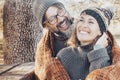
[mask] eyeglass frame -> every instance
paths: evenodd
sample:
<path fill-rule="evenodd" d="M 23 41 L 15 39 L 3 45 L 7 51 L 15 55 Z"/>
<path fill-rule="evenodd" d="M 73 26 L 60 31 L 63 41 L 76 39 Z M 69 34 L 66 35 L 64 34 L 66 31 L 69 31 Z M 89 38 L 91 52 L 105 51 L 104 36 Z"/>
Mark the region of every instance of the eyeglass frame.
<path fill-rule="evenodd" d="M 59 6 L 59 7 L 57 7 L 57 14 L 53 16 L 51 16 L 48 19 L 43 22 L 44 25 L 46 23 L 52 24 L 52 25 L 55 24 L 56 22 L 58 22 L 58 16 L 62 17 L 65 16 L 66 13 L 68 12 L 66 10 L 64 7 L 61 7 Z M 60 13 L 62 13 L 61 15 Z M 51 19 L 52 17 L 53 19 Z M 54 21 L 53 23 L 52 21 Z M 61 10 L 63 10 L 61 11 Z M 52 20 L 50 21 L 50 20 Z M 64 12 L 63 12 L 64 11 Z M 52 23 L 51 23 L 52 22 Z"/>

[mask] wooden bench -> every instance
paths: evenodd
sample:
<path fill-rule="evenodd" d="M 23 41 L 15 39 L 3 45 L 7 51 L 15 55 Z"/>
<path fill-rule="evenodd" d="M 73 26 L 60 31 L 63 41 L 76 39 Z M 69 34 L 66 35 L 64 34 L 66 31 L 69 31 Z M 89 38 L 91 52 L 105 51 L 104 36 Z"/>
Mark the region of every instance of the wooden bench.
<path fill-rule="evenodd" d="M 34 69 L 34 62 L 29 62 L 27 63 L 18 64 L 6 65 L 0 65 L 0 80 L 18 80 L 24 76 L 24 75 L 33 71 Z"/>

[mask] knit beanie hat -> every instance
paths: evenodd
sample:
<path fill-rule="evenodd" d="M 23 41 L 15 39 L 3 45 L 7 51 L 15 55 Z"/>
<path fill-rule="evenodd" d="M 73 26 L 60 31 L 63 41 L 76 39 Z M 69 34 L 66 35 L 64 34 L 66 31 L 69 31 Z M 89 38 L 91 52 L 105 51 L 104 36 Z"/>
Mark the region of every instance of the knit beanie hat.
<path fill-rule="evenodd" d="M 103 8 L 99 8 L 93 7 L 95 8 L 89 8 L 82 11 L 81 14 L 83 13 L 87 13 L 85 14 L 90 15 L 96 19 L 99 25 L 101 33 L 106 32 L 108 25 L 109 27 L 110 21 L 112 18 L 114 14 L 115 13 L 111 10 L 113 9 L 108 8 L 108 9 Z"/>
<path fill-rule="evenodd" d="M 42 26 L 43 18 L 46 12 L 49 7 L 56 3 L 58 3 L 62 4 L 63 3 L 56 1 L 58 0 L 35 0 L 33 4 L 33 12 L 36 17 L 38 20 L 41 26 Z"/>

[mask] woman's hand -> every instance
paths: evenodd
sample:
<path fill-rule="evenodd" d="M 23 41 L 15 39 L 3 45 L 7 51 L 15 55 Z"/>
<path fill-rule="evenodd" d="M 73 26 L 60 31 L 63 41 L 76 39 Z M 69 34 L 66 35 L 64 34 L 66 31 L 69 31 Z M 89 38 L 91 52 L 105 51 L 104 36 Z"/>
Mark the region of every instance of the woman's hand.
<path fill-rule="evenodd" d="M 108 43 L 107 37 L 108 38 L 107 34 L 104 32 L 102 36 L 97 40 L 94 46 L 94 49 L 98 49 L 107 47 Z"/>

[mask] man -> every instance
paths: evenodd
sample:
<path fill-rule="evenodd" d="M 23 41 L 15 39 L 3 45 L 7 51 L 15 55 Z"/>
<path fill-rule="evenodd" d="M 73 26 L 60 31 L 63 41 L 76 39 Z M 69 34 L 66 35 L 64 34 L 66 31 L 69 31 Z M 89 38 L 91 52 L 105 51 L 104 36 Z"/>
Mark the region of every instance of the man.
<path fill-rule="evenodd" d="M 33 9 L 34 14 L 38 20 L 41 27 L 43 27 L 43 34 L 42 38 L 39 43 L 37 49 L 35 60 L 35 74 L 38 80 L 69 80 L 69 77 L 66 71 L 62 65 L 61 64 L 59 60 L 55 58 L 55 57 L 59 50 L 60 50 L 65 47 L 66 47 L 66 42 L 69 37 L 70 37 L 73 27 L 70 25 L 73 23 L 73 19 L 72 19 L 62 3 L 57 1 L 58 0 L 37 0 L 34 2 Z"/>

